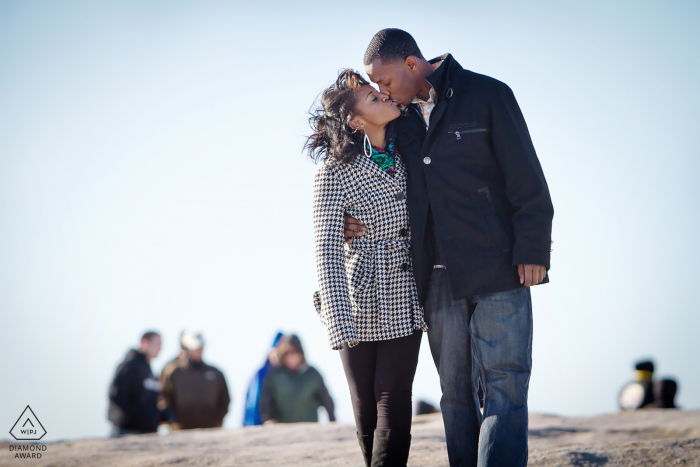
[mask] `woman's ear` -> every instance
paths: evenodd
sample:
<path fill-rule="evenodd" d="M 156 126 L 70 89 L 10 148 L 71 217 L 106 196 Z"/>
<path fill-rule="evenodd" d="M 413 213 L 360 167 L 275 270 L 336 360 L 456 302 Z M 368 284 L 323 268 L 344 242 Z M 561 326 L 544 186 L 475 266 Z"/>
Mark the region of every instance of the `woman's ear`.
<path fill-rule="evenodd" d="M 349 126 L 354 130 L 357 131 L 361 131 L 365 130 L 365 124 L 361 119 L 356 117 L 357 118 L 355 118 L 349 122 Z"/>

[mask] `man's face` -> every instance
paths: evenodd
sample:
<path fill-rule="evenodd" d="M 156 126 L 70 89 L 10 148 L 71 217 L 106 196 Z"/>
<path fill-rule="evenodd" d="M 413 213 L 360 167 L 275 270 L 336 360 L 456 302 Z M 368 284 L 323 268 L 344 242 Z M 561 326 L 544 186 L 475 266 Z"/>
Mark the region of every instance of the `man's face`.
<path fill-rule="evenodd" d="M 189 356 L 190 359 L 195 362 L 200 362 L 202 361 L 203 347 L 200 347 L 200 348 L 196 350 L 192 350 L 188 352 Z"/>
<path fill-rule="evenodd" d="M 158 356 L 161 348 L 161 336 L 156 335 L 148 339 L 143 339 L 142 346 L 143 352 L 149 360 L 154 359 Z"/>
<path fill-rule="evenodd" d="M 407 105 L 411 103 L 419 89 L 419 83 L 417 83 L 417 77 L 416 68 L 410 66 L 414 62 L 413 57 L 408 57 L 406 60 L 383 64 L 380 58 L 375 59 L 372 63 L 366 66 L 365 70 L 370 79 L 379 86 L 381 92 L 388 95 L 392 100 L 402 105 Z"/>

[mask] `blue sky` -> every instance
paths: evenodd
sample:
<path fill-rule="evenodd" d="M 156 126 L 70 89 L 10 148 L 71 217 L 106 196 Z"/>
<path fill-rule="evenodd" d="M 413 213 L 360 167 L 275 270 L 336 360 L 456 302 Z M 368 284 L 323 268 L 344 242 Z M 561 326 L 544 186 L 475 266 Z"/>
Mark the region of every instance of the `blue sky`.
<path fill-rule="evenodd" d="M 47 440 L 107 435 L 107 389 L 115 367 L 144 330 L 156 328 L 164 335 L 163 353 L 152 365 L 158 371 L 176 354 L 178 334 L 185 328 L 200 328 L 208 343 L 203 357 L 226 373 L 234 401 L 224 426 L 239 427 L 245 388 L 277 330 L 300 334 L 310 363 L 320 369 L 336 402 L 339 421 L 353 423 L 349 397 L 338 354 L 331 351 L 310 300 L 316 285 L 311 208 L 314 165 L 300 152 L 308 130 L 307 113 L 319 92 L 346 66 L 362 70 L 362 55 L 373 34 L 386 26 L 411 31 L 426 57 L 450 52 L 465 68 L 501 79 L 513 88 L 527 122 L 551 190 L 555 210 L 551 283 L 533 290 L 535 328 L 530 410 L 565 415 L 586 415 L 615 411 L 617 392 L 630 377 L 635 359 L 655 357 L 659 374 L 678 377 L 680 405 L 700 409 L 699 339 L 700 315 L 693 290 L 698 262 L 700 143 L 700 82 L 698 4 L 690 1 L 658 2 L 440 2 L 333 3 L 243 2 L 60 2 L 0 1 L 0 316 L 3 326 L 0 397 L 0 425 L 9 429 L 28 403 L 47 429 Z M 413 395 L 437 404 L 439 385 L 425 338 Z"/>

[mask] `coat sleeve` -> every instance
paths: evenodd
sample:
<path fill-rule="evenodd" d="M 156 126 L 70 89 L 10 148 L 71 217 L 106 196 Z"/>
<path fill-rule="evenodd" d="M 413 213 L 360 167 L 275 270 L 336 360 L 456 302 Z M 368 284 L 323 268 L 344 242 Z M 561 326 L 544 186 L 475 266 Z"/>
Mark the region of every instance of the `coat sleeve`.
<path fill-rule="evenodd" d="M 137 400 L 139 389 L 139 385 L 143 383 L 139 378 L 138 372 L 131 364 L 127 363 L 118 368 L 109 393 L 110 400 L 122 410 L 126 418 L 125 422 L 133 421 L 139 416 L 139 408 Z"/>
<path fill-rule="evenodd" d="M 174 392 L 171 380 L 172 373 L 173 371 L 172 364 L 168 364 L 163 370 L 160 377 L 161 391 L 158 400 L 158 407 L 162 412 L 173 415 L 169 418 L 174 418 L 175 403 L 174 398 Z"/>
<path fill-rule="evenodd" d="M 345 341 L 351 346 L 356 345 L 358 341 L 356 329 L 353 321 L 345 266 L 344 243 L 344 217 L 345 195 L 340 182 L 328 167 L 324 166 L 317 173 L 315 178 L 313 208 L 316 260 L 320 297 L 320 317 L 328 332 L 331 348 L 339 351 Z"/>
<path fill-rule="evenodd" d="M 547 184 L 532 142 L 523 116 L 511 89 L 503 83 L 497 82 L 491 104 L 493 141 L 495 154 L 505 178 L 506 192 L 509 201 L 515 208 L 512 218 L 515 234 L 515 243 L 513 247 L 513 265 L 524 264 L 535 264 L 542 265 L 549 269 L 550 265 L 551 232 L 552 220 L 554 212 Z"/>
<path fill-rule="evenodd" d="M 221 424 L 223 424 L 223 420 L 228 412 L 229 407 L 231 400 L 230 395 L 225 377 L 222 372 L 217 370 L 221 379 L 220 391 L 219 396 L 217 403 L 217 416 Z"/>
<path fill-rule="evenodd" d="M 261 387 L 261 379 L 260 375 L 263 370 L 259 370 L 253 377 L 247 389 L 245 404 L 243 422 L 243 426 L 252 426 L 260 424 L 259 417 L 259 403 Z"/>
<path fill-rule="evenodd" d="M 259 405 L 261 424 L 269 420 L 278 420 L 274 408 L 272 393 L 272 380 L 269 376 L 264 378 L 260 395 Z"/>
<path fill-rule="evenodd" d="M 318 371 L 314 370 L 318 380 L 318 387 L 320 403 L 326 410 L 329 417 L 329 421 L 333 422 L 336 421 L 334 413 L 334 405 L 333 401 L 325 384 L 322 377 Z"/>

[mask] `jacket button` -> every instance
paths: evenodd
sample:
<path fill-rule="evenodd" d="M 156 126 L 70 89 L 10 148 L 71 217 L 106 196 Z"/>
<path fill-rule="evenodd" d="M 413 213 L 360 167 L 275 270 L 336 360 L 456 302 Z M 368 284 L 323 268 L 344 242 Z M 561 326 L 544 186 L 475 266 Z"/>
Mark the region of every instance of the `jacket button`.
<path fill-rule="evenodd" d="M 397 200 L 403 200 L 405 198 L 405 194 L 402 192 L 397 192 L 395 196 Z"/>
<path fill-rule="evenodd" d="M 402 263 L 400 267 L 403 271 L 408 271 L 409 267 L 407 263 Z"/>
<path fill-rule="evenodd" d="M 428 165 L 429 164 L 431 163 L 431 158 L 429 157 L 425 157 L 423 160 L 424 164 Z"/>
<path fill-rule="evenodd" d="M 408 235 L 408 230 L 404 228 L 401 228 L 399 232 L 400 236 L 405 237 Z"/>

